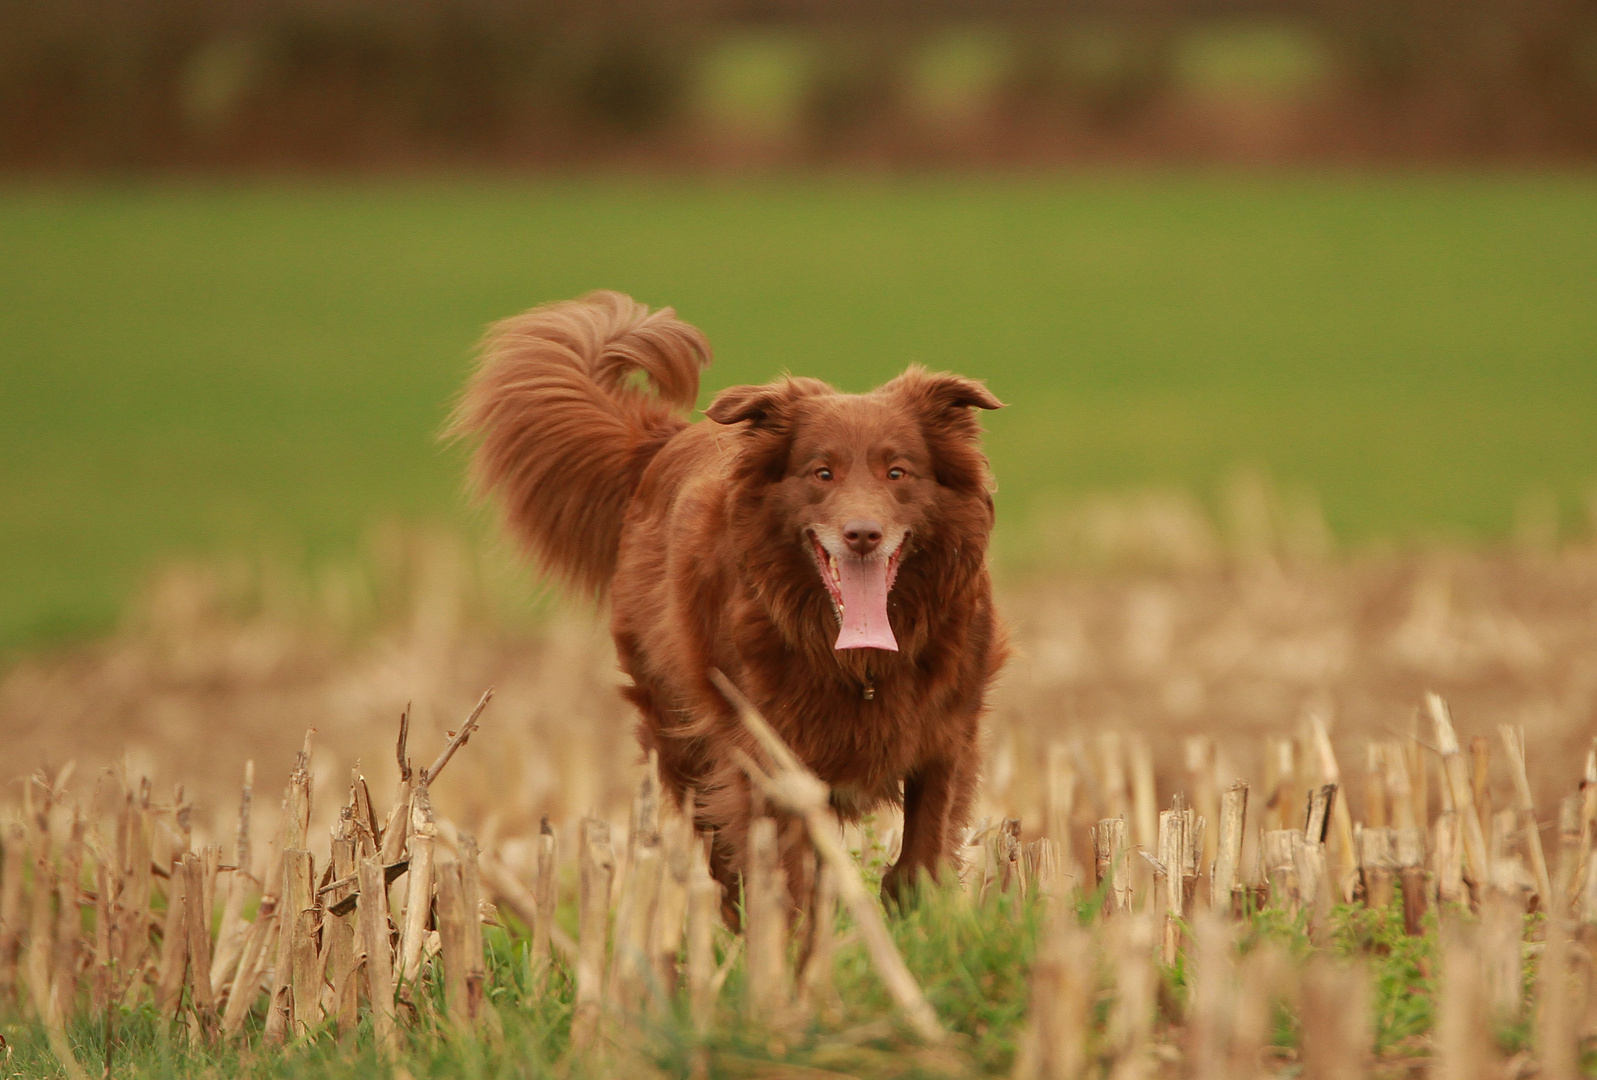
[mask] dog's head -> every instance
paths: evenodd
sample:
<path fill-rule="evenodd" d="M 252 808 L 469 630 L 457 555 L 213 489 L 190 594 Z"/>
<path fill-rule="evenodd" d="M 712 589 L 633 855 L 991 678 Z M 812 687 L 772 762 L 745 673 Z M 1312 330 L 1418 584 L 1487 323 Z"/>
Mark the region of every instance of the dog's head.
<path fill-rule="evenodd" d="M 748 425 L 736 474 L 746 509 L 758 512 L 764 533 L 757 542 L 792 546 L 788 552 L 769 552 L 755 562 L 791 562 L 798 552 L 815 567 L 810 588 L 825 591 L 840 628 L 835 649 L 899 649 L 888 615 L 888 599 L 902 570 L 918 559 L 930 563 L 949 544 L 955 557 L 975 543 L 981 553 L 992 522 L 991 479 L 972 408 L 995 409 L 1003 406 L 980 382 L 954 375 L 928 372 L 917 366 L 867 395 L 843 394 L 814 379 L 788 379 L 762 386 L 739 386 L 721 392 L 706 413 L 716 423 Z"/>

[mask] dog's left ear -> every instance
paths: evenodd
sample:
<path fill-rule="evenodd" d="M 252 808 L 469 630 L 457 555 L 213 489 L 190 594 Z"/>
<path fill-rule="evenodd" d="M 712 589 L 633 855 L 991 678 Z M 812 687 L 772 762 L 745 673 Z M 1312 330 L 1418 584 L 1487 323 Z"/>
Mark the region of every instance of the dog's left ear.
<path fill-rule="evenodd" d="M 973 408 L 995 410 L 1005 406 L 981 381 L 949 373 L 930 372 L 919 365 L 914 365 L 881 389 L 905 398 L 926 421 L 934 422 L 962 416 L 974 423 L 967 410 Z"/>
<path fill-rule="evenodd" d="M 932 453 L 936 480 L 944 486 L 974 492 L 989 492 L 993 481 L 986 460 L 980 449 L 981 428 L 972 409 L 994 410 L 1005 406 L 980 381 L 953 374 L 929 372 L 915 364 L 897 378 L 882 387 L 881 391 L 897 396 L 918 416 Z"/>
<path fill-rule="evenodd" d="M 925 375 L 927 395 L 944 409 L 965 408 L 977 408 L 985 410 L 995 410 L 1005 407 L 981 381 L 951 374 L 940 373 L 930 374 Z"/>

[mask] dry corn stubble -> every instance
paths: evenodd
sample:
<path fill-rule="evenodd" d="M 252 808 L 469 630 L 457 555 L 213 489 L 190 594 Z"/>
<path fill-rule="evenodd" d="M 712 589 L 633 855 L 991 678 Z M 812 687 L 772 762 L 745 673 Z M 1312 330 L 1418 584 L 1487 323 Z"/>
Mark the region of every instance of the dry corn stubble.
<path fill-rule="evenodd" d="M 985 792 L 993 891 L 1038 889 L 1048 860 L 1034 836 L 1095 857 L 1113 916 L 1082 930 L 1091 939 L 1129 933 L 1156 898 L 1133 848 L 1149 831 L 1146 814 L 1181 789 L 1199 810 L 1220 796 L 1213 851 L 1196 815 L 1168 818 L 1166 850 L 1152 827 L 1167 913 L 1231 915 L 1263 889 L 1272 902 L 1321 914 L 1334 889 L 1346 895 L 1344 855 L 1355 859 L 1354 898 L 1379 909 L 1401 895 L 1408 932 L 1422 932 L 1439 898 L 1444 923 L 1463 905 L 1478 905 L 1490 928 L 1448 949 L 1448 969 L 1474 972 L 1484 1001 L 1443 994 L 1440 1069 L 1468 1072 L 1470 1048 L 1446 1043 L 1477 1014 L 1513 1015 L 1527 1004 L 1509 993 L 1526 944 L 1549 959 L 1532 1051 L 1548 1075 L 1566 1075 L 1584 1001 L 1556 975 L 1597 908 L 1592 836 L 1597 814 L 1597 767 L 1566 804 L 1556 865 L 1549 865 L 1534 826 L 1573 789 L 1593 693 L 1575 660 L 1593 636 L 1570 612 L 1592 609 L 1590 556 L 1511 566 L 1463 557 L 1446 565 L 1453 584 L 1444 610 L 1419 579 L 1435 566 L 1335 567 L 1249 583 L 1249 607 L 1226 604 L 1227 582 L 1196 577 L 1163 586 L 1173 613 L 1161 663 L 1201 686 L 1162 696 L 1160 667 L 1133 680 L 1110 642 L 1130 588 L 1102 582 L 1064 583 L 1060 603 L 1081 630 L 1050 636 L 1038 626 L 1051 609 L 1043 596 L 1009 606 L 1039 662 L 1007 685 L 994 718 L 995 743 L 1020 764 Z M 358 784 L 348 800 L 328 796 L 330 768 L 308 759 L 296 766 L 285 818 L 255 813 L 255 836 L 278 833 L 246 872 L 248 828 L 236 834 L 236 870 L 221 869 L 205 838 L 223 833 L 140 785 L 77 809 L 61 776 L 27 783 L 0 862 L 0 991 L 44 1017 L 82 1004 L 153 997 L 206 1030 L 204 992 L 193 979 L 199 955 L 223 1037 L 235 1037 L 249 1012 L 267 1007 L 262 982 L 282 981 L 281 1037 L 295 1038 L 317 1014 L 343 1018 L 349 999 L 330 990 L 339 970 L 336 919 L 353 918 L 352 960 L 384 1046 L 394 1048 L 416 1002 L 395 1011 L 394 969 L 425 979 L 443 967 L 469 1011 L 476 963 L 461 836 L 431 806 L 492 836 L 479 859 L 483 886 L 533 930 L 535 966 L 580 965 L 552 922 L 558 830 L 575 821 L 564 785 L 599 793 L 600 817 L 621 822 L 634 775 L 618 769 L 597 784 L 564 763 L 582 761 L 581 741 L 534 726 L 553 779 L 506 785 L 516 801 L 489 828 L 473 799 L 452 800 L 451 775 L 483 787 L 474 755 L 464 753 L 435 786 L 425 769 L 400 776 L 391 813 L 381 814 Z M 595 1037 L 605 1008 L 644 1009 L 671 980 L 669 925 L 686 925 L 680 980 L 704 1029 L 714 1026 L 721 969 L 714 964 L 716 892 L 691 844 L 681 920 L 666 916 L 668 823 L 663 823 L 655 917 L 621 920 L 625 941 L 644 945 L 606 988 L 613 938 L 601 930 L 591 977 Z M 1361 992 L 1281 960 L 1237 964 L 1222 1026 L 1231 1047 L 1255 1046 L 1269 1000 L 1300 996 L 1341 1009 Z M 596 884 L 589 897 L 600 926 L 652 876 L 635 812 L 624 840 L 621 885 Z M 1095 944 L 1117 972 L 1091 989 L 1135 1004 L 1158 973 L 1151 954 L 1113 942 Z M 1182 738 L 1088 737 L 1097 717 L 1170 725 Z M 1141 1008 L 1126 1005 L 1116 1023 L 1130 1045 L 1182 1039 L 1181 1025 L 1138 1036 Z M 44 686 L 41 701 L 115 700 L 91 674 L 80 687 Z M 1318 1047 L 1336 1050 L 1364 1038 L 1352 1016 L 1332 1016 Z M 1299 726 L 1311 685 L 1329 677 L 1335 689 L 1318 706 L 1337 723 Z M 1069 1034 L 1049 1037 L 1047 1075 L 1079 1070 Z M 1446 690 L 1451 710 L 1426 701 L 1419 739 L 1403 737 L 1404 720 L 1427 688 Z M 349 807 L 358 865 L 322 830 Z M 798 993 L 819 1003 L 829 982 L 824 960 L 800 974 Z M 1262 777 L 1260 807 L 1225 802 L 1238 776 Z M 1522 940 L 1524 909 L 1554 910 L 1545 942 Z M 238 885 L 265 893 L 254 920 L 231 914 Z M 297 708 L 322 710 L 338 677 L 325 672 Z M 222 933 L 203 939 L 189 913 L 221 906 Z M 1505 715 L 1520 722 L 1499 733 L 1502 755 L 1477 740 Z M 14 672 L 0 688 L 0 718 L 18 704 Z M 592 730 L 624 740 L 616 713 L 604 713 Z M 1329 1076 L 1353 1067 L 1335 1053 L 1313 1059 Z M 1126 1051 L 1113 1068 L 1135 1076 L 1145 1058 Z M 461 667 L 477 671 L 517 661 L 509 652 Z M 434 875 L 412 865 L 418 847 L 432 847 Z M 1369 765 L 1347 785 L 1337 759 Z M 224 699 L 241 700 L 253 691 L 222 679 Z M 61 918 L 65 909 L 91 912 L 86 930 Z M 420 923 L 394 957 L 390 934 Z M 1075 731 L 1050 726 L 1066 710 L 1080 719 Z M 362 899 L 346 916 L 328 913 L 350 894 Z M 316 755 L 344 764 L 321 735 Z M 1067 991 L 1050 1016 L 1074 1016 Z M 499 699 L 526 703 L 528 682 Z M 101 978 L 71 993 L 73 978 Z M 435 928 L 443 951 L 428 955 Z"/>
<path fill-rule="evenodd" d="M 1217 826 L 1186 758 L 1186 737 L 1206 738 L 1234 769 L 1218 785 L 1249 775 L 1263 810 L 1271 804 L 1276 776 L 1298 777 L 1261 759 L 1262 739 L 1291 733 L 1309 705 L 1325 718 L 1344 768 L 1361 757 L 1364 741 L 1408 734 L 1405 720 L 1427 688 L 1446 694 L 1465 722 L 1465 744 L 1504 719 L 1525 726 L 1528 759 L 1550 763 L 1585 751 L 1593 690 L 1585 659 L 1597 651 L 1597 558 L 1589 547 L 1537 555 L 1437 552 L 1316 563 L 1277 557 L 1266 574 L 1246 562 L 1207 564 L 1178 572 L 1139 569 L 1020 582 L 1001 601 L 1024 662 L 1010 666 L 994 699 L 992 747 L 1020 767 L 989 770 L 977 817 L 1018 817 L 1050 835 L 1045 759 L 1062 723 L 1081 736 L 1080 764 L 1092 759 L 1098 733 L 1112 728 L 1122 748 L 1149 733 L 1148 754 L 1122 755 L 1105 816 L 1127 815 L 1130 843 L 1153 849 L 1157 807 L 1142 767 L 1145 756 L 1161 789 L 1184 788 L 1194 806 Z M 250 757 L 260 765 L 262 790 L 279 790 L 303 729 L 321 726 L 317 770 L 326 779 L 362 759 L 380 790 L 393 783 L 393 767 L 370 752 L 390 736 L 393 714 L 412 698 L 418 727 L 449 721 L 462 698 L 493 682 L 512 721 L 483 736 L 494 744 L 440 781 L 453 817 L 475 828 L 493 814 L 509 835 L 528 834 L 542 815 L 565 826 L 593 807 L 619 823 L 636 774 L 605 765 L 631 734 L 627 707 L 613 691 L 613 654 L 599 623 L 582 612 L 560 612 L 537 626 L 508 628 L 489 613 L 495 591 L 516 591 L 456 546 L 416 539 L 394 546 L 383 573 L 349 571 L 351 590 L 382 599 L 357 632 L 334 607 L 272 593 L 268 574 L 243 604 L 226 574 L 200 568 L 165 575 L 116 638 L 72 653 L 23 659 L 0 675 L 0 725 L 10 748 L 0 776 L 75 756 L 86 771 L 129 754 L 133 771 L 191 785 L 212 837 L 232 834 L 220 817 L 233 804 L 230 780 Z M 1430 818 L 1429 769 L 1413 760 L 1411 796 Z M 1542 806 L 1561 785 L 1543 768 L 1530 774 Z M 1062 855 L 1083 844 L 1090 816 L 1079 811 Z M 336 802 L 320 800 L 318 829 L 332 826 Z M 1513 805 L 1499 778 L 1493 806 Z M 1355 782 L 1347 810 L 1357 815 L 1362 784 Z M 272 827 L 268 815 L 256 815 L 258 839 Z M 1390 824 L 1403 826 L 1393 788 Z"/>
<path fill-rule="evenodd" d="M 391 866 L 357 773 L 317 877 L 318 856 L 305 846 L 284 848 L 274 887 L 243 934 L 234 976 L 217 999 L 211 956 L 226 935 L 232 891 L 211 885 L 222 871 L 216 848 L 173 850 L 169 874 L 152 880 L 167 907 L 147 978 L 108 983 L 100 996 L 148 993 L 169 1018 L 186 1018 L 202 1038 L 236 1037 L 241 1010 L 265 1007 L 269 1041 L 304 1038 L 326 1019 L 347 1026 L 344 981 L 361 969 L 378 1045 L 393 1055 L 400 1025 L 422 1018 L 414 998 L 396 1012 L 395 988 L 442 978 L 450 1023 L 459 1031 L 486 1020 L 479 865 L 490 888 L 525 912 L 532 926 L 548 926 L 547 906 L 470 836 L 433 816 L 429 791 L 438 767 L 416 773 L 398 794 L 409 814 L 388 819 L 406 838 Z M 1084 927 L 1067 906 L 1053 905 L 1053 927 L 1032 971 L 1034 1001 L 1016 1075 L 1082 1076 L 1092 1035 L 1089 1003 L 1106 992 L 1113 1003 L 1102 1039 L 1110 1076 L 1125 1080 L 1154 1074 L 1161 1038 L 1190 1038 L 1194 1076 L 1218 1075 L 1258 1045 L 1272 999 L 1302 1001 L 1304 1063 L 1311 1075 L 1362 1076 L 1373 1051 L 1367 1011 L 1368 972 L 1313 963 L 1234 963 L 1236 896 L 1256 888 L 1236 866 L 1248 808 L 1244 781 L 1225 791 L 1210 890 L 1195 888 L 1204 825 L 1177 793 L 1160 819 L 1157 890 L 1114 903 Z M 661 823 L 651 784 L 642 786 L 630 818 L 628 873 L 617 891 L 608 823 L 592 818 L 584 826 L 574 1046 L 629 1061 L 629 1018 L 659 1009 L 661 997 L 685 988 L 700 1030 L 708 1030 L 730 958 L 716 970 L 712 951 L 717 891 L 706 872 L 702 843 L 686 843 L 686 950 L 680 975 L 668 946 L 676 919 L 659 917 L 668 845 L 689 835 L 680 816 Z M 1573 1042 L 1563 898 L 1581 871 L 1584 799 L 1573 794 L 1563 801 L 1558 885 L 1541 892 L 1530 869 L 1534 844 L 1517 825 L 1524 807 L 1495 815 L 1487 884 L 1454 900 L 1481 904 L 1478 928 L 1448 932 L 1437 1067 L 1449 1076 L 1478 1073 L 1482 1024 L 1515 1021 L 1522 1013 L 1524 911 L 1533 898 L 1553 908 L 1536 1022 L 1550 1075 L 1567 1075 Z M 11 829 L 12 850 L 31 848 L 39 890 L 20 882 L 4 905 L 17 921 L 30 901 L 34 915 L 15 937 L 33 960 L 13 973 L 56 1031 L 61 1009 L 96 996 L 77 992 L 81 954 L 116 952 L 115 924 L 83 936 L 38 905 L 40 895 L 106 914 L 122 907 L 134 876 L 116 849 L 128 843 L 131 801 L 119 795 L 108 819 L 87 819 L 60 784 L 39 780 L 26 788 L 34 830 Z M 751 837 L 745 957 L 750 1014 L 779 1029 L 831 997 L 832 944 L 818 931 L 795 988 L 787 971 L 787 893 L 776 862 L 776 823 L 760 818 Z M 874 911 L 826 809 L 825 792 L 727 685 L 773 766 L 744 763 L 774 807 L 805 819 L 822 858 L 816 886 L 822 909 L 835 873 L 857 920 Z M 1305 791 L 1303 827 L 1265 832 L 1261 864 L 1273 903 L 1311 908 L 1310 926 L 1324 925 L 1334 882 L 1323 850 L 1340 792 L 1325 783 Z M 1379 908 L 1395 901 L 1393 878 L 1417 864 L 1416 829 L 1367 826 L 1354 822 L 1363 902 Z M 1024 844 L 1020 822 L 1010 818 L 988 831 L 992 889 L 1021 896 L 1040 887 L 1054 856 L 1049 839 Z M 947 1038 L 888 938 L 866 937 L 873 959 L 909 1019 L 931 1043 Z M 1193 1007 L 1173 1032 L 1154 1024 L 1161 970 L 1189 948 L 1181 927 L 1196 925 Z M 312 794 L 306 748 L 284 797 L 282 844 L 305 843 Z M 1108 817 L 1095 830 L 1105 893 L 1115 897 L 1122 821 Z M 150 807 L 159 834 L 181 844 L 186 803 Z M 406 905 L 389 921 L 389 878 L 403 877 Z M 87 859 L 102 896 L 79 896 Z M 407 969 L 406 944 L 418 941 L 414 970 Z M 273 972 L 264 1003 L 256 997 L 268 968 Z M 1436 824 L 1459 820 L 1459 811 L 1446 808 Z M 224 914 L 214 941 L 210 928 L 218 906 Z"/>

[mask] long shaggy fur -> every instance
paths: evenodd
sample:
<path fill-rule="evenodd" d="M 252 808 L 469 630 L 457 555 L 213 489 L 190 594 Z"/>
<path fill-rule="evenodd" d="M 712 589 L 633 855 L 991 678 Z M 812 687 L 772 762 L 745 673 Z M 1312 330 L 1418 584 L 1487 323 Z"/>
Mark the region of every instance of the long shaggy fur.
<path fill-rule="evenodd" d="M 658 753 L 662 782 L 677 800 L 693 792 L 697 824 L 713 832 L 712 869 L 734 899 L 750 812 L 750 791 L 732 749 L 758 751 L 707 673 L 719 668 L 754 702 L 793 749 L 833 789 L 833 804 L 845 818 L 899 802 L 906 816 L 900 859 L 883 880 L 890 896 L 956 857 L 977 776 L 979 721 L 988 688 L 1007 653 L 1005 633 L 993 607 L 986 559 L 993 518 L 992 484 L 974 411 L 1002 405 L 979 381 L 914 367 L 868 395 L 843 394 L 817 380 L 797 378 L 724 390 L 706 412 L 707 421 L 688 425 L 677 411 L 692 402 L 710 350 L 701 335 L 666 309 L 654 314 L 617 293 L 595 293 L 578 301 L 549 305 L 496 325 L 458 414 L 457 430 L 481 435 L 475 466 L 478 485 L 501 495 L 509 522 L 547 571 L 593 593 L 609 593 L 618 659 L 631 684 L 622 690 L 639 710 L 639 742 Z M 895 536 L 897 571 L 885 604 L 898 649 L 836 648 L 842 612 L 828 597 L 816 548 L 851 520 L 867 518 Z M 781 839 L 791 887 L 803 896 L 805 865 L 795 823 L 786 823 Z"/>
<path fill-rule="evenodd" d="M 509 527 L 548 573 L 579 589 L 603 595 L 614 574 L 624 516 L 645 468 L 663 445 L 687 424 L 681 413 L 696 402 L 700 370 L 709 364 L 712 352 L 702 333 L 666 308 L 650 313 L 646 306 L 614 291 L 596 291 L 578 300 L 548 304 L 494 324 L 481 343 L 481 362 L 455 413 L 451 433 L 482 436 L 473 460 L 474 481 L 480 493 L 497 493 Z"/>

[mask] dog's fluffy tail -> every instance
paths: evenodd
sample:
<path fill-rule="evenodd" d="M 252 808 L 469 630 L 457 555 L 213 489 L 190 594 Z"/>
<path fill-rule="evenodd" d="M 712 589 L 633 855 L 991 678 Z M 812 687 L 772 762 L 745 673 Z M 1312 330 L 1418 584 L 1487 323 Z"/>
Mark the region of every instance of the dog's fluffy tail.
<path fill-rule="evenodd" d="M 709 364 L 711 351 L 702 333 L 666 308 L 654 312 L 621 293 L 599 290 L 577 300 L 551 303 L 495 324 L 482 341 L 480 364 L 456 409 L 450 434 L 481 436 L 473 460 L 473 477 L 479 494 L 497 493 L 509 526 L 549 574 L 596 596 L 604 594 L 615 570 L 623 518 L 646 466 L 664 444 L 687 424 L 682 415 L 696 400 L 700 370 Z"/>

